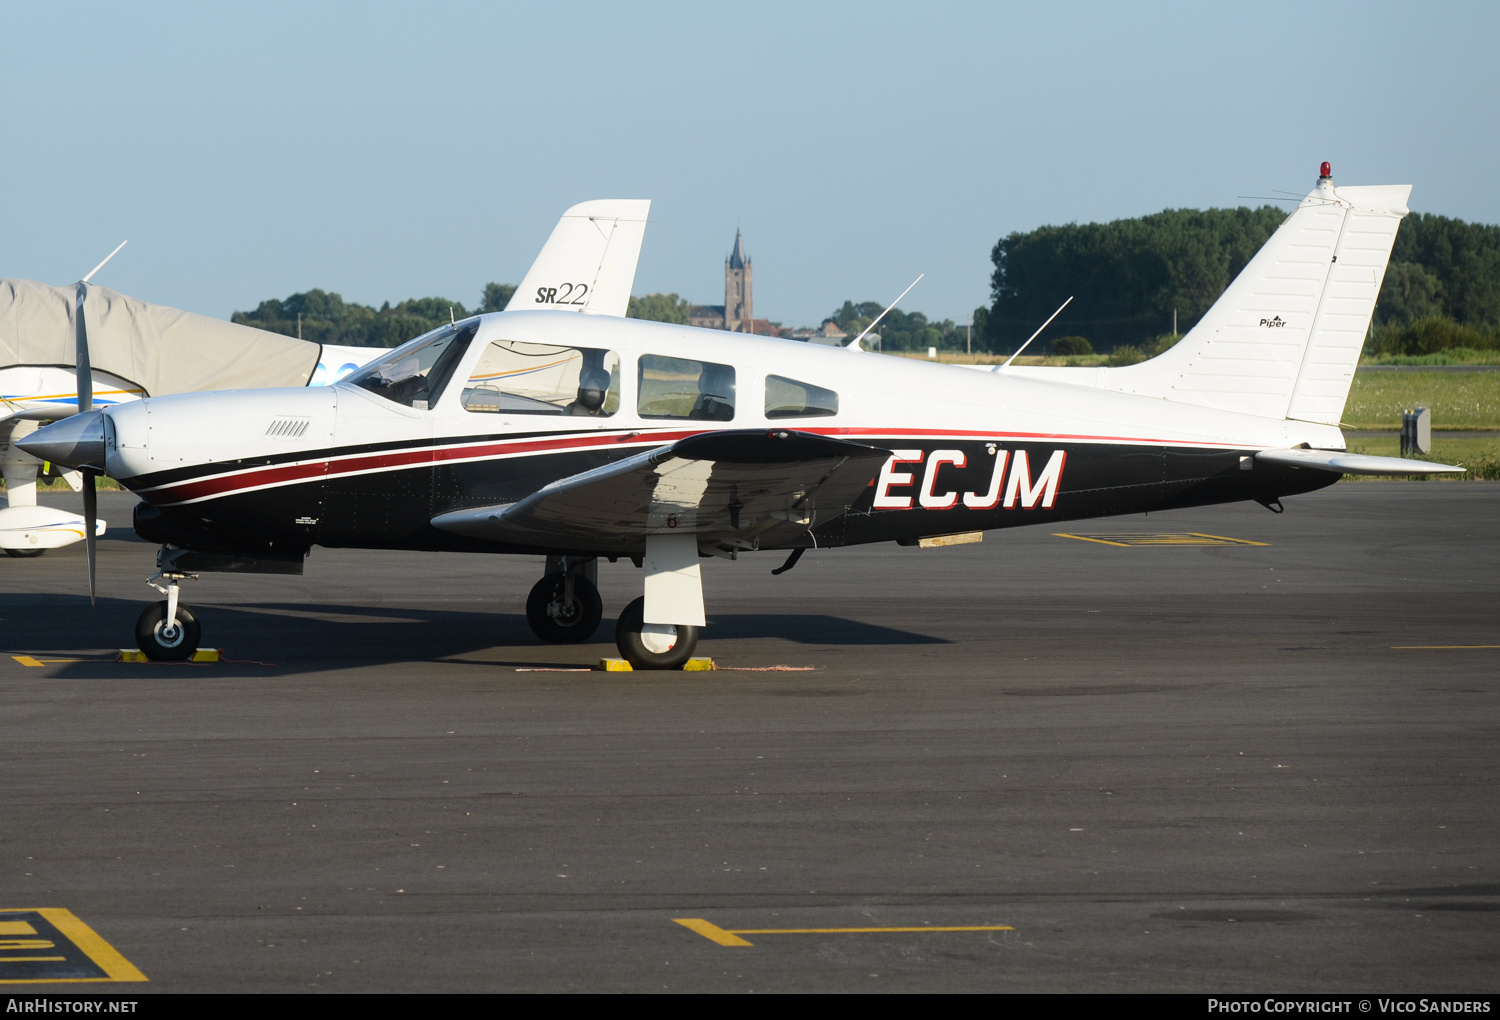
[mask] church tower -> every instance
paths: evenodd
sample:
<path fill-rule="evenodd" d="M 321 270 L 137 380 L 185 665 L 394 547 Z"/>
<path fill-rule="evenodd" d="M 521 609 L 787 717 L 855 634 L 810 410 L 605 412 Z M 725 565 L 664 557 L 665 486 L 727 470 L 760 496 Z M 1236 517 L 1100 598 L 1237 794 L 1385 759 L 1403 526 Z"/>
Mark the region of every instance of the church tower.
<path fill-rule="evenodd" d="M 731 331 L 753 332 L 752 271 L 751 261 L 745 254 L 741 233 L 737 228 L 734 247 L 725 264 L 725 285 L 724 328 Z"/>

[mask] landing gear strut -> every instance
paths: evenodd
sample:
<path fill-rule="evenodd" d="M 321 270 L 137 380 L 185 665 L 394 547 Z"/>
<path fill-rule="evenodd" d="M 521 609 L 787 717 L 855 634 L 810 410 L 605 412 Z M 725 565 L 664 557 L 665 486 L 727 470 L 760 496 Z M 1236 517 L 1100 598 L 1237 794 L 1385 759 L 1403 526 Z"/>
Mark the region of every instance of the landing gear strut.
<path fill-rule="evenodd" d="M 578 643 L 588 640 L 598 628 L 603 616 L 602 600 L 594 582 L 597 564 L 593 557 L 549 557 L 547 561 L 547 573 L 532 589 L 528 597 L 526 611 L 528 624 L 539 638 L 550 643 Z"/>
<path fill-rule="evenodd" d="M 195 612 L 179 602 L 179 582 L 186 579 L 196 579 L 197 574 L 161 573 L 148 580 L 148 584 L 167 596 L 165 600 L 148 606 L 137 620 L 136 635 L 138 647 L 153 661 L 182 661 L 190 658 L 198 649 L 201 638 L 201 627 Z M 157 583 L 158 578 L 167 581 L 165 586 Z"/>

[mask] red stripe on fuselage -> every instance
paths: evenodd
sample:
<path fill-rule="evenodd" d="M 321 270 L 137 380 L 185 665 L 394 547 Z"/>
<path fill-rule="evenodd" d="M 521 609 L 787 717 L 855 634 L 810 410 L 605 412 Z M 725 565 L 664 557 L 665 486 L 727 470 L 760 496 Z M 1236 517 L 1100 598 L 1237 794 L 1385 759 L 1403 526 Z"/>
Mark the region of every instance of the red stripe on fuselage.
<path fill-rule="evenodd" d="M 325 460 L 239 470 L 220 475 L 139 490 L 153 504 L 164 505 L 188 502 L 250 490 L 313 480 L 324 475 L 329 478 L 457 461 L 505 457 L 525 454 L 637 445 L 665 444 L 719 429 L 635 431 L 606 437 L 595 433 L 555 439 L 503 440 L 466 445 L 461 441 L 450 447 L 427 447 L 381 453 L 334 456 Z M 988 432 L 980 430 L 924 429 L 880 429 L 845 427 L 798 427 L 791 430 L 827 436 L 875 438 L 927 437 L 942 438 L 964 437 L 979 441 L 1062 441 L 1140 444 L 1222 449 L 1255 447 L 1251 444 L 1054 433 Z"/>

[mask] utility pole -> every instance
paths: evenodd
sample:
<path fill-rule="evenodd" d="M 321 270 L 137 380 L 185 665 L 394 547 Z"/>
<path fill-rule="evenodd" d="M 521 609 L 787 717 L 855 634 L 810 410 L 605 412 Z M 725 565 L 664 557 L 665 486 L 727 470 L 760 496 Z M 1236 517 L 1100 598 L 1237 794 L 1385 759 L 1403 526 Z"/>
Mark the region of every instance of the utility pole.
<path fill-rule="evenodd" d="M 300 341 L 302 338 L 302 326 L 301 322 L 302 316 L 299 310 L 297 317 L 297 336 Z"/>
<path fill-rule="evenodd" d="M 1177 335 L 1178 329 L 1178 324 L 1177 309 L 1174 305 L 1173 314 L 1173 325 L 1172 332 L 1174 336 Z"/>
<path fill-rule="evenodd" d="M 972 330 L 973 318 L 972 312 L 968 314 L 967 325 L 967 331 L 966 352 L 971 358 L 972 354 Z"/>

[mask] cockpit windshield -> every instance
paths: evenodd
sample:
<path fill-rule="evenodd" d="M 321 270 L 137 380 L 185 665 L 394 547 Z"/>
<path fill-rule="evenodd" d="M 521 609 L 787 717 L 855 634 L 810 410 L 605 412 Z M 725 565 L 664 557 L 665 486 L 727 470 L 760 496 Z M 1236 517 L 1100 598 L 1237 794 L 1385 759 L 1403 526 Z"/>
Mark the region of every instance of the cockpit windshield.
<path fill-rule="evenodd" d="M 472 320 L 443 327 L 412 340 L 347 377 L 343 382 L 358 386 L 396 403 L 422 410 L 434 407 L 478 328 L 478 320 Z"/>

